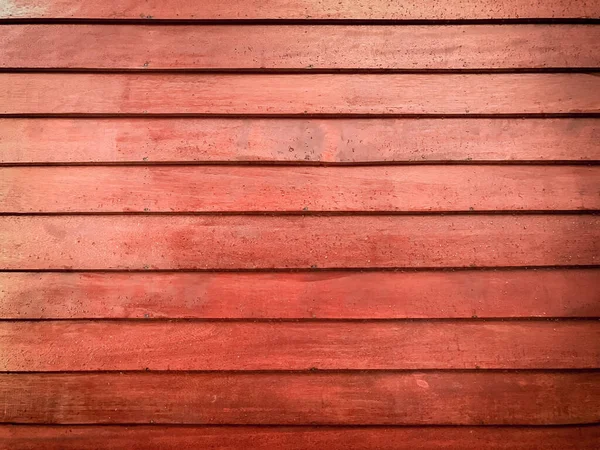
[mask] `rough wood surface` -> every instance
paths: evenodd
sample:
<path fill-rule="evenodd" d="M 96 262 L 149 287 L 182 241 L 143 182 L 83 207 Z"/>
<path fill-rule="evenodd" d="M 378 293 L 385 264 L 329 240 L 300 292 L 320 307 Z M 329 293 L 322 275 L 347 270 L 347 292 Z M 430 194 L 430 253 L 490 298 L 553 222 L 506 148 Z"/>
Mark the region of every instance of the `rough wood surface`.
<path fill-rule="evenodd" d="M 562 166 L 527 166 L 447 166 L 307 167 L 156 166 L 144 167 L 34 167 L 0 168 L 0 211 L 7 213 L 65 212 L 297 212 L 308 211 L 341 212 L 405 212 L 508 211 L 524 210 L 537 211 L 600 210 L 600 167 Z"/>
<path fill-rule="evenodd" d="M 241 119 L 230 118 L 216 119 L 168 118 L 137 119 L 131 118 L 105 119 L 70 119 L 66 118 L 20 119 L 0 118 L 0 163 L 154 162 L 184 162 L 188 161 L 227 162 L 247 161 L 353 163 L 359 162 L 504 161 L 563 161 L 600 160 L 600 119 L 467 119 L 457 118 L 435 119 Z"/>
<path fill-rule="evenodd" d="M 388 319 L 417 318 L 600 317 L 600 269 L 556 269 L 518 270 L 416 272 L 365 272 L 345 271 L 290 273 L 211 273 L 156 273 L 0 272 L 0 319 L 166 318 L 247 319 Z"/>
<path fill-rule="evenodd" d="M 505 114 L 592 113 L 600 112 L 600 78 L 592 73 L 458 74 L 201 74 L 128 73 L 124 74 L 59 73 L 0 73 L 0 114 L 266 114 L 358 114 L 362 115 L 411 114 Z"/>
<path fill-rule="evenodd" d="M 600 426 L 526 427 L 314 427 L 202 426 L 198 427 L 130 426 L 39 426 L 6 425 L 0 427 L 0 448 L 4 450 L 113 450 L 117 448 L 125 448 L 133 450 L 175 450 L 194 448 L 229 450 L 251 449 L 258 450 L 271 450 L 275 448 L 290 450 L 326 449 L 333 450 L 345 450 L 349 448 L 361 450 L 477 450 L 484 448 L 493 448 L 499 450 L 595 450 L 600 439 Z"/>
<path fill-rule="evenodd" d="M 383 0 L 171 0 L 0 0 L 0 211 L 0 450 L 133 448 L 138 449 L 405 449 L 593 450 L 600 440 L 600 183 L 600 76 L 600 30 L 598 1 L 476 0 L 406 2 Z"/>
<path fill-rule="evenodd" d="M 450 3 L 439 0 L 427 0 L 416 3 L 406 0 L 397 1 L 381 0 L 297 0 L 293 1 L 267 0 L 206 1 L 174 0 L 167 2 L 160 0 L 90 0 L 75 3 L 71 0 L 12 0 L 1 4 L 0 18 L 49 18 L 90 19 L 197 19 L 205 20 L 216 19 L 365 19 L 420 20 L 486 19 L 565 18 L 600 18 L 600 6 L 593 0 L 563 1 L 517 0 L 461 0 Z"/>
<path fill-rule="evenodd" d="M 0 216 L 0 268 L 13 270 L 74 269 L 247 269 L 297 268 L 462 267 L 596 265 L 600 257 L 600 217 L 593 215 L 536 215 L 514 216 L 491 215 L 421 216 L 196 216 L 192 215 L 78 216 Z"/>
<path fill-rule="evenodd" d="M 319 323 L 269 322 L 178 322 L 58 321 L 0 322 L 0 371 L 53 371 L 200 370 L 303 370 L 448 369 L 583 369 L 596 367 L 600 358 L 600 322 L 596 320 L 585 321 L 511 322 L 491 321 L 421 322 L 325 322 Z"/>
<path fill-rule="evenodd" d="M 489 25 L 441 26 L 364 26 L 278 25 L 248 26 L 230 25 L 148 26 L 115 25 L 5 25 L 0 28 L 0 68 L 169 69 L 492 69 L 515 68 L 588 68 L 600 66 L 600 27 L 591 25 Z"/>
<path fill-rule="evenodd" d="M 0 374 L 0 393 L 4 406 L 0 411 L 0 422 L 60 424 L 125 423 L 153 424 L 237 424 L 440 425 L 540 425 L 596 423 L 600 420 L 600 375 L 596 372 L 455 372 L 285 373 L 127 373 Z"/>

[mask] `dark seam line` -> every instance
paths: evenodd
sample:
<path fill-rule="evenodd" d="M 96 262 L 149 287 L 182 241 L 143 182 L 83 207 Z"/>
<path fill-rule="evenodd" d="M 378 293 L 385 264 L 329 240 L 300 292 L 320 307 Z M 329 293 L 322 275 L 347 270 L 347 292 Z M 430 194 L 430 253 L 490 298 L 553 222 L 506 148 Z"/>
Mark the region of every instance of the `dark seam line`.
<path fill-rule="evenodd" d="M 518 375 L 519 374 L 583 374 L 600 375 L 600 368 L 578 368 L 558 369 L 554 368 L 522 369 L 501 369 L 497 368 L 489 369 L 477 368 L 467 369 L 424 369 L 420 368 L 416 369 L 326 369 L 310 368 L 312 369 L 294 370 L 276 369 L 254 370 L 148 370 L 141 369 L 131 370 L 94 370 L 34 371 L 0 371 L 0 376 L 15 376 L 32 375 L 37 376 L 44 375 L 51 376 L 62 375 L 80 377 L 85 377 L 90 375 L 137 376 L 141 375 L 150 376 L 162 376 L 166 377 L 196 375 L 219 375 L 228 376 L 232 375 L 249 376 L 257 375 L 302 376 L 310 376 L 315 374 L 328 375 L 339 375 L 360 376 L 379 375 L 387 373 L 392 374 L 418 374 L 422 373 L 455 374 L 468 373 L 481 375 L 499 373 Z"/>
<path fill-rule="evenodd" d="M 150 274 L 234 274 L 238 273 L 246 275 L 251 274 L 299 274 L 314 273 L 312 274 L 342 272 L 347 274 L 380 272 L 385 273 L 452 272 L 470 272 L 545 271 L 570 270 L 600 270 L 600 265 L 552 265 L 544 266 L 529 265 L 525 266 L 496 266 L 464 267 L 371 267 L 309 268 L 258 268 L 250 269 L 246 268 L 232 269 L 192 269 L 188 268 L 178 269 L 105 269 L 100 268 L 92 269 L 66 269 L 62 268 L 44 269 L 6 269 L 0 268 L 0 273 L 30 273 L 83 274 L 93 273 L 109 275 L 114 274 Z"/>
<path fill-rule="evenodd" d="M 285 114 L 275 113 L 271 114 L 255 113 L 169 113 L 0 113 L 0 119 L 5 118 L 28 119 L 51 118 L 89 119 L 110 118 L 184 118 L 255 119 L 459 119 L 511 119 L 582 118 L 600 118 L 600 112 L 578 112 L 576 113 L 502 113 L 492 114 L 488 113 L 482 114 L 427 114 L 423 113 L 409 114 L 362 113 L 358 114 L 348 113 L 301 113 Z"/>
<path fill-rule="evenodd" d="M 517 424 L 494 424 L 490 425 L 470 424 L 389 424 L 320 424 L 316 423 L 292 424 L 270 424 L 202 423 L 195 424 L 185 423 L 157 423 L 153 422 L 137 423 L 120 422 L 108 423 L 60 423 L 44 422 L 0 422 L 0 427 L 11 427 L 34 428 L 40 427 L 61 429 L 66 428 L 121 428 L 125 427 L 138 428 L 151 428 L 155 429 L 168 428 L 174 429 L 179 428 L 191 429 L 222 428 L 275 429 L 273 428 L 318 430 L 337 429 L 412 429 L 417 430 L 425 428 L 430 429 L 522 429 L 526 430 L 531 429 L 592 428 L 600 426 L 600 422 L 571 423 L 563 424 L 533 424 L 529 425 Z"/>
<path fill-rule="evenodd" d="M 188 18 L 184 19 L 172 18 L 155 18 L 147 14 L 145 17 L 133 18 L 44 18 L 0 17 L 0 25 L 52 24 L 91 25 L 152 25 L 156 26 L 167 25 L 197 25 L 210 26 L 229 25 L 242 26 L 265 25 L 277 26 L 288 25 L 351 25 L 355 26 L 368 25 L 395 25 L 399 26 L 420 25 L 429 25 L 433 26 L 446 25 L 540 25 L 593 25 L 600 24 L 600 18 L 594 17 L 580 17 L 558 18 L 547 17 L 535 18 L 488 18 L 466 19 L 399 19 L 377 18 L 338 18 L 334 19 L 306 17 L 302 18 L 230 18 L 224 19 Z"/>
<path fill-rule="evenodd" d="M 100 217 L 113 216 L 131 217 L 136 216 L 164 216 L 169 217 L 178 216 L 182 217 L 197 216 L 229 217 L 233 216 L 256 217 L 379 217 L 383 216 L 406 217 L 426 217 L 437 216 L 441 217 L 464 216 L 530 216 L 534 215 L 545 216 L 554 216 L 558 215 L 565 216 L 595 216 L 600 214 L 600 210 L 595 209 L 569 210 L 497 210 L 421 211 L 326 211 L 317 210 L 311 211 L 301 209 L 297 211 L 166 211 L 95 211 L 39 212 L 0 212 L 0 217 L 50 217 L 73 216 L 96 216 Z"/>
<path fill-rule="evenodd" d="M 70 113 L 64 114 L 12 114 L 0 114 L 0 119 L 44 120 L 49 119 L 57 120 L 64 119 L 78 119 L 82 121 L 107 120 L 117 120 L 140 119 L 150 120 L 179 119 L 212 119 L 229 120 L 250 119 L 273 120 L 298 120 L 307 119 L 329 121 L 356 119 L 368 119 L 379 120 L 384 119 L 393 120 L 397 119 L 410 120 L 438 120 L 442 121 L 461 120 L 504 120 L 508 119 L 527 120 L 552 119 L 564 120 L 583 119 L 600 119 L 600 112 L 598 113 L 544 113 L 510 114 L 503 113 L 497 114 L 303 114 L 204 114 L 162 113 L 158 114 L 136 113 L 99 114 L 95 113 L 89 114 Z"/>
<path fill-rule="evenodd" d="M 295 161 L 257 160 L 234 161 L 230 160 L 196 161 L 185 160 L 177 161 L 142 161 L 138 160 L 124 161 L 83 161 L 45 162 L 41 161 L 29 162 L 0 162 L 0 168 L 17 168 L 98 167 L 129 167 L 133 168 L 156 167 L 239 167 L 249 168 L 253 167 L 300 168 L 321 168 L 325 167 L 334 168 L 386 167 L 409 166 L 491 166 L 495 167 L 504 166 L 510 167 L 519 166 L 532 167 L 555 166 L 594 167 L 600 165 L 600 160 L 482 160 L 471 159 L 467 160 L 419 160 L 397 161 L 365 161 L 351 162 L 309 161 L 299 160 Z"/>
<path fill-rule="evenodd" d="M 149 75 L 193 75 L 197 74 L 214 75 L 310 75 L 322 75 L 326 74 L 333 75 L 341 74 L 348 75 L 390 75 L 394 74 L 419 75 L 445 75 L 454 74 L 461 75 L 472 74 L 476 75 L 497 74 L 533 74 L 542 73 L 559 74 L 563 73 L 570 74 L 574 73 L 589 74 L 600 73 L 600 67 L 573 67 L 505 68 L 444 68 L 440 69 L 430 68 L 414 69 L 410 68 L 185 68 L 134 68 L 48 67 L 0 67 L 0 73 L 27 73 L 38 74 L 42 73 L 59 74 L 138 74 L 143 73 Z"/>
<path fill-rule="evenodd" d="M 553 323 L 553 324 L 569 322 L 596 322 L 600 320 L 600 316 L 565 317 L 561 316 L 555 317 L 526 316 L 522 317 L 479 317 L 463 317 L 459 318 L 453 317 L 421 318 L 316 318 L 312 317 L 300 318 L 191 318 L 187 317 L 183 318 L 171 317 L 134 318 L 130 317 L 122 318 L 12 318 L 0 317 L 0 323 L 6 323 L 15 322 L 24 323 L 28 322 L 37 323 L 45 322 L 110 323 L 116 324 L 127 323 L 223 323 L 295 324 L 346 323 L 378 323 L 395 324 L 431 322 L 438 323 L 472 324 L 489 323 L 522 322 Z"/>

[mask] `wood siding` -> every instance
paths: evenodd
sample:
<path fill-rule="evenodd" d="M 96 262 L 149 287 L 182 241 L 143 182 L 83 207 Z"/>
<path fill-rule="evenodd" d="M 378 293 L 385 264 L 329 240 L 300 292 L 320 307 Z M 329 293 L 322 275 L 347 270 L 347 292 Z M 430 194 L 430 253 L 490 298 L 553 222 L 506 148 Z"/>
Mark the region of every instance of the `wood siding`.
<path fill-rule="evenodd" d="M 125 1 L 10 0 L 0 4 L 0 450 L 75 449 L 408 449 L 593 450 L 600 440 L 600 76 L 600 3 L 594 1 L 484 0 L 438 1 L 339 0 Z"/>

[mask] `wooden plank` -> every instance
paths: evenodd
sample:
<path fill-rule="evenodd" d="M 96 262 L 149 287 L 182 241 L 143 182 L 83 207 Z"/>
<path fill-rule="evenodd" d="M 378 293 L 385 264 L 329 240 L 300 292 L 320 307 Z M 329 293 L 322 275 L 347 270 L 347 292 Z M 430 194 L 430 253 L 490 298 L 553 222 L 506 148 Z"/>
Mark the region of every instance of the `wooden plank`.
<path fill-rule="evenodd" d="M 566 18 L 600 18 L 600 6 L 593 0 L 546 2 L 535 0 L 504 0 L 500 2 L 491 0 L 458 0 L 449 4 L 435 0 L 426 0 L 416 3 L 405 0 L 391 2 L 387 0 L 322 0 L 318 2 L 311 0 L 296 0 L 292 2 L 276 0 L 240 0 L 231 2 L 171 0 L 167 3 L 160 0 L 91 0 L 75 3 L 69 0 L 17 0 L 3 3 L 0 9 L 0 18 L 25 18 L 110 19 L 197 19 L 201 20 L 220 19 L 364 19 L 419 20 L 487 19 Z"/>
<path fill-rule="evenodd" d="M 173 370 L 323 370 L 451 369 L 593 369 L 600 363 L 600 321 L 577 321 L 554 322 L 511 321 L 399 322 L 189 322 L 47 321 L 0 321 L 0 371 L 41 372 L 82 371 Z"/>
<path fill-rule="evenodd" d="M 144 73 L 96 74 L 88 73 L 1 73 L 0 78 L 0 114 L 280 114 L 500 114 L 595 113 L 600 111 L 600 77 L 583 73 L 458 74 L 221 74 L 192 73 L 184 74 Z"/>
<path fill-rule="evenodd" d="M 0 122 L 0 163 L 122 162 L 203 161 L 212 162 L 235 161 L 310 162 L 339 163 L 413 161 L 561 161 L 600 160 L 600 119 L 467 119 L 457 118 L 435 119 L 236 119 L 151 118 L 87 119 L 18 119 L 2 118 Z"/>
<path fill-rule="evenodd" d="M 216 448 L 224 450 L 252 449 L 257 450 L 270 450 L 274 448 L 283 448 L 289 450 L 306 450 L 316 448 L 326 448 L 330 450 L 344 450 L 350 448 L 365 450 L 478 450 L 484 448 L 492 448 L 500 450 L 594 450 L 600 438 L 600 426 L 524 427 L 330 427 L 309 427 L 305 426 L 287 427 L 228 426 L 137 426 L 133 427 L 119 426 L 46 426 L 0 425 L 0 448 L 15 450 L 31 450 L 43 448 L 47 450 L 105 450 L 117 448 L 126 448 L 134 450 L 175 450 L 191 448 Z"/>
<path fill-rule="evenodd" d="M 538 425 L 596 423 L 600 420 L 600 375 L 595 372 L 437 372 L 419 373 L 415 372 L 277 373 L 150 373 L 114 373 L 0 374 L 0 395 L 6 407 L 0 409 L 0 421 L 14 423 L 75 424 L 113 423 L 146 424 L 225 424 L 434 425 Z"/>
<path fill-rule="evenodd" d="M 458 216 L 208 216 L 183 215 L 151 216 L 109 216 L 0 216 L 0 268 L 5 269 L 222 269 L 426 267 L 465 267 L 587 265 L 597 264 L 600 253 L 600 217 L 592 215 Z"/>
<path fill-rule="evenodd" d="M 544 270 L 464 271 L 452 272 L 373 272 L 237 273 L 156 273 L 0 272 L 0 319 L 168 318 L 257 319 L 299 319 L 303 318 L 342 319 L 462 318 L 545 317 L 600 317 L 600 269 L 550 269 Z"/>
<path fill-rule="evenodd" d="M 66 212 L 299 212 L 303 211 L 346 212 L 366 211 L 375 212 L 419 212 L 552 210 L 600 210 L 600 167 L 564 166 L 527 166 L 424 166 L 330 167 L 175 166 L 119 167 L 22 167 L 0 168 L 0 211 L 7 213 Z"/>
<path fill-rule="evenodd" d="M 255 26 L 221 25 L 160 26 L 106 25 L 6 25 L 0 28 L 0 68 L 137 69 L 459 69 L 550 68 L 600 67 L 600 27 L 592 25 L 521 25 L 381 26 L 261 25 Z M 41 41 L 44 45 L 31 45 Z"/>

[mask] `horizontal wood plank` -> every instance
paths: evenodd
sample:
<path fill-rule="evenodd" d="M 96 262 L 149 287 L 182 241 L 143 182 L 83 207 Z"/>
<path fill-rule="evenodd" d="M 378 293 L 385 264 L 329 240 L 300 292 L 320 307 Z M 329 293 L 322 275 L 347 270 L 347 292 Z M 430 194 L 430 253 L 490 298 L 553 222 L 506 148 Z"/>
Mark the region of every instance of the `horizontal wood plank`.
<path fill-rule="evenodd" d="M 491 0 L 464 0 L 454 1 L 450 4 L 436 0 L 427 0 L 416 3 L 405 0 L 391 2 L 387 0 L 322 0 L 318 2 L 310 0 L 298 0 L 291 2 L 276 0 L 243 0 L 230 2 L 171 0 L 167 3 L 160 0 L 91 0 L 75 3 L 69 0 L 18 0 L 3 4 L 0 10 L 0 18 L 27 18 L 110 19 L 198 19 L 202 20 L 221 19 L 364 19 L 419 20 L 486 19 L 562 18 L 600 18 L 600 8 L 595 0 L 544 2 L 537 0 L 504 0 L 500 2 Z"/>
<path fill-rule="evenodd" d="M 16 427 L 0 426 L 0 448 L 43 444 L 74 446 L 51 425 L 131 425 L 116 437 L 116 427 L 103 428 L 96 440 L 141 444 L 147 427 L 149 445 L 243 447 L 301 445 L 303 432 L 312 446 L 382 448 L 390 443 L 481 448 L 500 441 L 506 448 L 567 443 L 594 448 L 599 427 L 561 427 L 600 423 L 599 371 L 600 347 L 596 269 L 574 267 L 599 265 L 600 216 L 561 212 L 600 209 L 598 169 L 594 166 L 470 165 L 325 167 L 154 165 L 82 167 L 3 167 L 0 176 L 0 270 L 68 270 L 64 272 L 0 272 L 0 317 L 46 319 L 135 318 L 139 320 L 0 320 L 0 424 L 34 424 L 25 440 Z M 351 20 L 557 19 L 600 16 L 600 7 L 586 0 L 574 5 L 462 0 L 449 6 L 430 0 L 418 5 L 323 0 L 318 4 L 248 0 L 229 4 L 124 0 L 73 5 L 65 0 L 17 0 L 0 6 L 0 19 L 112 19 L 111 25 L 5 25 L 0 28 L 0 69 L 83 69 L 84 73 L 0 73 L 0 116 L 42 116 L 0 120 L 0 163 L 157 162 L 220 162 L 251 161 L 335 163 L 429 161 L 597 161 L 599 149 L 594 118 L 516 120 L 528 116 L 600 114 L 600 77 L 585 73 L 433 73 L 443 69 L 599 68 L 600 26 L 567 24 L 431 25 L 300 24 L 302 19 Z M 253 269 L 510 268 L 500 271 L 334 272 L 242 272 Z M 257 24 L 149 25 L 152 19 L 293 19 L 293 25 Z M 264 318 L 356 319 L 437 318 L 443 321 L 233 321 L 141 320 L 153 318 L 245 319 Z M 160 69 L 274 69 L 273 73 L 164 73 Z M 377 213 L 509 212 L 518 210 L 555 212 L 550 214 L 371 215 Z M 97 427 L 81 427 L 72 435 L 85 449 Z M 303 212 L 308 215 L 196 215 L 187 213 Z M 431 73 L 351 73 L 355 70 L 422 69 Z M 439 124 L 452 115 L 501 116 Z M 355 436 L 317 425 L 383 426 L 351 429 Z M 477 320 L 502 317 L 560 317 L 564 320 Z M 561 425 L 543 437 L 527 425 Z M 246 430 L 211 425 L 279 425 Z M 50 118 L 54 116 L 116 115 L 122 118 Z M 145 24 L 115 25 L 118 19 L 143 19 Z M 173 440 L 174 429 L 160 425 L 189 425 Z M 360 215 L 313 215 L 320 212 L 365 213 Z M 34 215 L 30 213 L 93 213 L 89 215 Z M 241 272 L 190 272 L 198 270 L 228 270 Z M 466 426 L 397 428 L 392 426 Z M 544 265 L 549 269 L 515 270 Z"/>
<path fill-rule="evenodd" d="M 58 73 L 1 73 L 0 78 L 0 114 L 286 114 L 296 115 L 311 114 L 516 114 L 593 113 L 600 112 L 600 76 L 582 73 L 474 74 L 198 74 L 130 73 L 122 74 Z"/>
<path fill-rule="evenodd" d="M 162 424 L 238 424 L 449 425 L 538 425 L 596 423 L 600 420 L 600 375 L 595 372 L 504 373 L 500 372 L 302 373 L 124 373 L 0 374 L 0 395 L 5 406 L 0 411 L 0 421 L 14 423 L 77 424 L 111 423 Z"/>
<path fill-rule="evenodd" d="M 437 369 L 595 369 L 600 361 L 600 322 L 596 320 L 585 321 L 537 322 L 464 321 L 452 322 L 298 322 L 234 322 L 179 322 L 57 321 L 0 322 L 0 372 L 18 371 L 27 372 L 158 370 L 303 370 L 316 369 L 334 370 Z"/>
<path fill-rule="evenodd" d="M 0 319 L 165 318 L 246 319 L 299 319 L 303 318 L 348 319 L 556 317 L 600 317 L 600 269 L 550 269 L 534 270 L 407 272 L 374 272 L 236 273 L 156 273 L 0 272 Z"/>
<path fill-rule="evenodd" d="M 332 26 L 280 25 L 244 26 L 230 25 L 188 26 L 74 25 L 5 25 L 0 28 L 0 68 L 136 69 L 450 69 L 557 68 L 600 67 L 600 27 L 591 25 L 481 25 L 451 26 Z"/>
<path fill-rule="evenodd" d="M 321 211 L 328 212 L 442 212 L 465 211 L 513 211 L 600 210 L 600 167 L 562 166 L 443 166 L 313 167 L 150 166 L 146 167 L 38 167 L 0 168 L 0 211 L 6 213 L 67 212 L 280 212 Z"/>
<path fill-rule="evenodd" d="M 0 216 L 0 269 L 18 269 L 268 269 L 277 268 L 480 267 L 513 266 L 596 265 L 600 256 L 600 217 L 595 215 L 455 216 L 232 216 L 116 216 Z"/>
<path fill-rule="evenodd" d="M 320 427 L 298 426 L 294 427 L 220 426 L 134 426 L 46 426 L 0 425 L 0 448 L 15 450 L 105 450 L 120 448 L 135 450 L 176 450 L 191 448 L 205 448 L 227 450 L 251 449 L 258 450 L 271 450 L 276 447 L 288 450 L 305 450 L 317 448 L 326 448 L 330 450 L 345 450 L 349 448 L 365 450 L 478 450 L 484 448 L 493 448 L 499 450 L 594 450 L 600 438 L 600 426 L 522 427 Z"/>
<path fill-rule="evenodd" d="M 144 162 L 216 162 L 239 161 L 351 163 L 359 162 L 448 161 L 565 161 L 600 160 L 600 120 L 583 118 L 571 119 L 466 119 L 458 118 L 436 119 L 232 119 L 189 118 L 151 119 L 120 118 L 116 119 L 69 119 L 65 118 L 23 119 L 2 118 L 0 122 L 0 163 L 21 164 L 31 163 Z"/>

